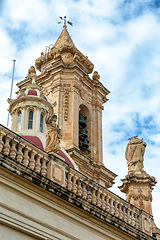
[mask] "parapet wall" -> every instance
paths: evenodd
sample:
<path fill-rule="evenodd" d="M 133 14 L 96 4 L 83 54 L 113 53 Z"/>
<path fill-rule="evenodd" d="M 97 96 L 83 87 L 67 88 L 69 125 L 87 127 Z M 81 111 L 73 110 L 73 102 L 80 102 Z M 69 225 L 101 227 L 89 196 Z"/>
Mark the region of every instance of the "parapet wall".
<path fill-rule="evenodd" d="M 113 193 L 110 191 L 69 166 L 64 160 L 61 156 L 56 153 L 49 154 L 34 145 L 8 129 L 1 125 L 0 126 L 0 152 L 2 153 L 3 159 L 6 159 L 6 163 L 8 161 L 14 162 L 14 167 L 25 167 L 29 170 L 29 169 L 48 180 L 59 185 L 64 189 L 65 193 L 69 195 L 72 194 L 72 202 L 77 201 L 81 202 L 80 207 L 83 203 L 83 210 L 89 211 L 90 213 L 95 215 L 103 220 L 113 224 L 114 221 L 116 227 L 120 228 L 125 231 L 130 231 L 135 236 L 136 233 L 141 235 L 141 234 L 145 233 L 146 237 L 141 239 L 152 239 L 153 234 L 156 236 L 155 230 L 157 233 L 153 219 L 153 216 L 144 211 L 139 209 Z M 96 211 L 90 211 L 93 207 L 96 208 Z M 5 165 L 3 160 L 1 166 Z M 42 184 L 43 186 L 43 179 Z"/>

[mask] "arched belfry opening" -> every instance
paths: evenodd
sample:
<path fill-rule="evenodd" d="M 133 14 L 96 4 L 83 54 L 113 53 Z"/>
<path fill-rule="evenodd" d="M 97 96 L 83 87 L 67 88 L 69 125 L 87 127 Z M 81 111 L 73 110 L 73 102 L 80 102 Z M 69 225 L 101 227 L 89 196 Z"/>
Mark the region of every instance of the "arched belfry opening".
<path fill-rule="evenodd" d="M 57 105 L 55 111 L 58 120 L 58 124 L 62 131 L 61 147 L 67 151 L 74 160 L 81 171 L 86 171 L 86 164 L 93 162 L 99 166 L 103 165 L 102 130 L 102 117 L 103 105 L 107 100 L 106 96 L 109 94 L 109 90 L 104 87 L 100 81 L 100 77 L 97 71 L 93 72 L 94 64 L 89 60 L 90 59 L 77 49 L 68 32 L 66 25 L 57 40 L 51 49 L 48 55 L 43 54 L 38 58 L 36 60 L 36 68 L 42 73 L 36 78 L 36 83 L 42 87 L 42 92 L 47 96 L 49 101 L 52 102 L 56 101 Z M 44 57 L 47 57 L 47 64 L 45 68 L 45 73 L 43 70 L 44 64 Z M 92 72 L 93 74 L 91 78 L 89 76 Z M 79 124 L 83 121 L 82 125 Z"/>
<path fill-rule="evenodd" d="M 107 101 L 106 97 L 110 92 L 104 87 L 100 81 L 100 77 L 97 71 L 93 72 L 94 64 L 81 52 L 77 49 L 68 32 L 66 25 L 54 45 L 48 45 L 52 47 L 49 52 L 41 53 L 40 57 L 35 60 L 36 68 L 42 73 L 37 77 L 35 68 L 31 67 L 24 81 L 18 83 L 19 90 L 17 98 L 10 105 L 10 112 L 13 117 L 12 120 L 13 130 L 30 141 L 34 139 L 34 144 L 38 139 L 45 145 L 47 127 L 45 120 L 49 113 L 52 115 L 53 109 L 53 102 L 56 102 L 55 114 L 57 115 L 57 122 L 61 130 L 62 136 L 60 143 L 60 147 L 68 154 L 69 158 L 73 160 L 77 169 L 86 176 L 92 179 L 102 185 L 108 187 L 112 186 L 115 175 L 106 169 L 103 164 L 102 119 L 103 104 Z M 88 75 L 93 73 L 92 78 Z"/>
<path fill-rule="evenodd" d="M 79 110 L 79 146 L 80 150 L 88 154 L 91 152 L 90 140 L 91 136 L 91 118 L 90 113 L 88 109 L 85 105 L 80 105 Z"/>

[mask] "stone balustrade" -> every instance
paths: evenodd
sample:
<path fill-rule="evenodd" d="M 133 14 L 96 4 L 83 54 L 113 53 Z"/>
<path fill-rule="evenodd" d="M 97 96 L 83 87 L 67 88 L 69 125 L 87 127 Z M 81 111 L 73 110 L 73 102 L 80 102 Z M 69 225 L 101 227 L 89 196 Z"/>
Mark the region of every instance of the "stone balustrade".
<path fill-rule="evenodd" d="M 5 127 L 0 124 L 0 151 L 13 159 L 38 173 L 39 173 L 64 187 L 75 194 L 81 197 L 95 206 L 102 210 L 104 215 L 108 213 L 113 215 L 134 227 L 143 231 L 150 235 L 152 234 L 153 218 L 150 214 L 139 209 L 118 196 L 102 186 L 87 177 L 73 168 L 69 167 L 67 163 L 63 161 L 64 159 L 56 153 L 49 154 L 44 151 Z"/>
<path fill-rule="evenodd" d="M 126 201 L 122 199 L 107 189 L 91 180 L 90 180 L 80 173 L 73 169 L 69 169 L 69 170 L 66 174 L 66 188 L 70 191 L 71 191 L 85 199 L 91 203 L 98 206 L 99 207 L 117 217 L 123 220 L 133 226 L 137 228 L 139 228 L 139 223 L 141 211 Z"/>
<path fill-rule="evenodd" d="M 34 145 L 26 140 L 15 133 L 0 125 L 0 151 L 2 152 L 13 159 L 31 169 L 45 176 L 47 175 L 47 164 L 49 161 L 49 155 L 44 151 Z"/>

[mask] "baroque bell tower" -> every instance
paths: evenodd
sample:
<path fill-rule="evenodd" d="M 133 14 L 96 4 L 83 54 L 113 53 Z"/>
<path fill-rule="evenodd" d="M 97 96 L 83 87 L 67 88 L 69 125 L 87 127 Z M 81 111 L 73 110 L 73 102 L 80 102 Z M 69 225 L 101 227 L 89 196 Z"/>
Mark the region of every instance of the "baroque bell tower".
<path fill-rule="evenodd" d="M 37 79 L 37 83 L 41 85 L 44 93 L 51 102 L 56 101 L 57 105 L 55 108 L 55 113 L 58 117 L 59 125 L 62 131 L 62 137 L 61 146 L 71 151 L 72 148 L 72 154 L 79 151 L 79 149 L 87 155 L 92 158 L 93 162 L 100 165 L 103 164 L 102 135 L 102 115 L 103 105 L 107 100 L 106 96 L 110 93 L 102 84 L 99 80 L 100 77 L 96 71 L 93 73 L 92 80 L 89 76 L 92 72 L 94 67 L 93 63 L 76 48 L 67 30 L 67 26 L 65 24 L 61 33 L 55 44 L 51 48 L 49 52 L 45 54 L 41 52 L 41 56 L 36 61 L 36 67 L 42 74 Z"/>
<path fill-rule="evenodd" d="M 61 33 L 54 45 L 50 44 L 45 53 L 42 52 L 40 57 L 36 59 L 35 64 L 36 68 L 42 73 L 36 78 L 36 83 L 42 87 L 42 92 L 46 95 L 50 102 L 56 102 L 56 106 L 54 107 L 54 111 L 57 116 L 58 124 L 60 126 L 62 134 L 61 147 L 67 151 L 70 156 L 75 162 L 81 172 L 95 180 L 97 182 L 106 187 L 111 187 L 116 176 L 116 175 L 106 168 L 104 167 L 103 160 L 102 137 L 102 115 L 103 105 L 107 100 L 106 96 L 110 93 L 109 90 L 104 87 L 100 81 L 100 77 L 97 71 L 93 71 L 94 66 L 92 62 L 77 49 L 70 36 L 67 30 L 66 22 Z M 93 74 L 91 79 L 88 74 Z"/>

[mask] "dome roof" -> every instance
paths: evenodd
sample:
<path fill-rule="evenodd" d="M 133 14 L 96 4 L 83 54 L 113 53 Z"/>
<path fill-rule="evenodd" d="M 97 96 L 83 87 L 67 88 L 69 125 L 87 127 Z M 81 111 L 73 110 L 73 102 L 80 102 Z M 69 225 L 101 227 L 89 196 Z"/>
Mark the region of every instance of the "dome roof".
<path fill-rule="evenodd" d="M 22 137 L 32 143 L 37 146 L 43 150 L 44 150 L 43 144 L 41 140 L 36 136 L 22 135 Z"/>
<path fill-rule="evenodd" d="M 40 96 L 40 91 L 36 89 L 27 89 L 26 91 L 26 95 L 29 95 Z"/>
<path fill-rule="evenodd" d="M 60 153 L 58 154 L 65 158 L 65 162 L 69 164 L 70 167 L 75 168 L 76 168 L 75 164 L 73 160 L 65 150 L 61 148 L 58 153 Z"/>
<path fill-rule="evenodd" d="M 35 136 L 26 135 L 22 135 L 22 137 L 32 143 L 36 146 L 42 149 L 43 151 L 44 149 L 44 147 L 42 142 L 39 137 Z M 78 169 L 75 163 L 71 157 L 69 155 L 64 149 L 60 148 L 59 152 L 58 152 L 60 156 L 64 157 L 66 163 L 68 163 L 70 167 L 75 168 L 73 169 Z"/>
<path fill-rule="evenodd" d="M 49 102 L 47 97 L 41 92 L 42 87 L 36 83 L 36 77 L 37 79 L 36 71 L 34 66 L 31 66 L 29 70 L 28 71 L 28 75 L 26 77 L 27 80 L 30 80 L 25 87 L 26 88 L 21 89 L 20 87 L 20 89 L 17 93 L 17 99 L 21 98 L 22 97 L 30 96 L 37 97 L 41 98 L 47 101 L 48 102 Z"/>
<path fill-rule="evenodd" d="M 17 97 L 17 99 L 22 98 L 20 97 L 30 96 L 41 98 L 48 102 L 49 102 L 47 97 L 40 91 L 41 89 L 41 87 L 37 85 L 38 84 L 31 82 L 33 83 L 31 83 L 27 85 L 27 89 L 26 90 L 22 92 L 23 91 L 19 91 L 19 93 Z"/>
<path fill-rule="evenodd" d="M 35 96 L 40 97 L 47 101 L 48 103 L 48 100 L 46 96 L 42 93 L 41 93 L 39 89 L 33 89 L 32 86 L 29 86 L 32 88 L 27 89 L 24 93 L 23 96 L 31 96 Z M 22 98 L 22 96 L 20 93 L 17 98 L 19 99 L 21 96 Z"/>

